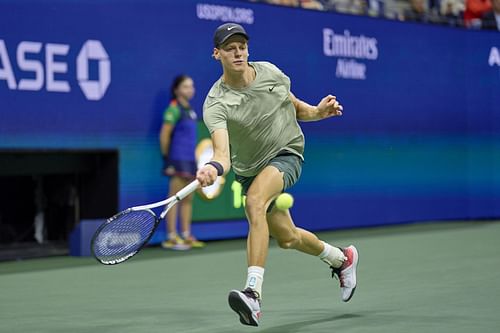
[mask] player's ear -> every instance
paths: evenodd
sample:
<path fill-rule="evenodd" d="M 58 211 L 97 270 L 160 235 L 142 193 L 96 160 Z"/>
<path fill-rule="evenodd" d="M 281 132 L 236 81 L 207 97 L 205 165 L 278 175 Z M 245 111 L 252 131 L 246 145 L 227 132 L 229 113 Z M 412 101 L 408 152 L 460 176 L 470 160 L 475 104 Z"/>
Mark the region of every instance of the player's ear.
<path fill-rule="evenodd" d="M 214 48 L 213 51 L 212 57 L 216 60 L 220 60 L 220 55 L 219 50 L 218 48 Z"/>

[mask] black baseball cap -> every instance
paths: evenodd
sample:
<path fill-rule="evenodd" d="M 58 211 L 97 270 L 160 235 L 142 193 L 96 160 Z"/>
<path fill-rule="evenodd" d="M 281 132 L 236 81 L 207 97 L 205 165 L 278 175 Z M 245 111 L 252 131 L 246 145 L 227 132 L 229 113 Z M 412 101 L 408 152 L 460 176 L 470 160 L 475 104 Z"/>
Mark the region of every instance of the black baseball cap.
<path fill-rule="evenodd" d="M 214 45 L 216 48 L 223 44 L 228 39 L 232 36 L 238 34 L 244 36 L 249 41 L 249 37 L 245 30 L 241 25 L 234 23 L 226 23 L 221 25 L 216 29 L 216 30 L 214 34 Z"/>

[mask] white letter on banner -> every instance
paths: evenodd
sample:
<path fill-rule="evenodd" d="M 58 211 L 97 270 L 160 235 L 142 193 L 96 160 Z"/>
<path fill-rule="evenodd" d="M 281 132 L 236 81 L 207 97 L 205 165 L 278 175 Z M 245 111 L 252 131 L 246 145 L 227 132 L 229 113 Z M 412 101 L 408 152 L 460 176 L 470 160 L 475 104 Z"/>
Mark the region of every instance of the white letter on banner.
<path fill-rule="evenodd" d="M 27 72 L 32 72 L 36 75 L 34 79 L 29 79 L 25 78 L 20 80 L 18 86 L 19 90 L 26 90 L 37 91 L 42 89 L 44 82 L 44 72 L 42 63 L 36 60 L 32 60 L 26 59 L 26 54 L 35 54 L 39 53 L 42 48 L 42 43 L 37 42 L 33 42 L 23 41 L 18 45 L 17 50 L 17 62 L 20 69 Z"/>
<path fill-rule="evenodd" d="M 324 28 L 323 31 L 323 47 L 324 55 L 327 56 L 332 56 L 334 55 L 332 41 L 333 38 L 332 37 L 334 34 L 333 30 L 326 28 Z"/>
<path fill-rule="evenodd" d="M 77 58 L 77 79 L 82 90 L 87 99 L 92 100 L 100 100 L 104 95 L 111 81 L 111 66 L 108 54 L 99 40 L 87 40 L 83 46 Z M 97 81 L 89 80 L 89 70 L 88 66 L 89 60 L 98 60 L 99 72 L 99 77 Z"/>
<path fill-rule="evenodd" d="M 14 75 L 9 59 L 6 47 L 4 42 L 5 41 L 0 39 L 0 59 L 1 65 L 4 67 L 0 67 L 0 80 L 6 80 L 8 88 L 12 90 L 16 89 L 16 83 Z"/>
<path fill-rule="evenodd" d="M 67 81 L 56 81 L 54 77 L 54 73 L 60 73 L 62 74 L 67 73 L 67 63 L 57 62 L 53 59 L 55 55 L 63 56 L 68 54 L 69 49 L 69 45 L 61 44 L 49 44 L 49 42 L 46 46 L 46 87 L 47 91 L 60 92 L 70 92 L 70 87 Z"/>
<path fill-rule="evenodd" d="M 490 53 L 488 63 L 490 66 L 494 66 L 495 65 L 500 66 L 500 54 L 499 50 L 495 47 L 492 47 Z"/>

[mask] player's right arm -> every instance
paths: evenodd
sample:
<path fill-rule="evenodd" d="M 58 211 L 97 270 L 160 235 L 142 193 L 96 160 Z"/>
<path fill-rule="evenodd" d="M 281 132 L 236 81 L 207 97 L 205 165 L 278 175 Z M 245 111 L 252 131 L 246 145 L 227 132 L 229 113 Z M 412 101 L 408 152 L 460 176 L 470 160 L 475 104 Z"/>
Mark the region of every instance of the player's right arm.
<path fill-rule="evenodd" d="M 229 145 L 229 137 L 227 129 L 216 129 L 211 135 L 214 152 L 213 156 L 212 161 L 221 165 L 225 174 L 228 172 L 231 166 L 230 160 Z M 199 169 L 197 173 L 197 178 L 200 183 L 202 187 L 210 185 L 214 183 L 218 175 L 218 171 L 216 167 L 211 164 L 207 164 Z"/>

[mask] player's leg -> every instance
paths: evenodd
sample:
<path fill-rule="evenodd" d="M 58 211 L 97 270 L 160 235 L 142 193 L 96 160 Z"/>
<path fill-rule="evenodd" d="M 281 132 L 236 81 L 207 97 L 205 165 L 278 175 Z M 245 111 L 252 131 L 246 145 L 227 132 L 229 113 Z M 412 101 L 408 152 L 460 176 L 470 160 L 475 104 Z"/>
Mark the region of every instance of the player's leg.
<path fill-rule="evenodd" d="M 167 230 L 169 238 L 177 236 L 177 221 L 178 207 L 174 205 L 173 209 L 168 210 L 166 217 L 167 225 Z M 183 184 L 182 178 L 175 176 L 171 176 L 169 184 L 169 189 L 168 198 L 176 194 L 182 188 Z"/>
<path fill-rule="evenodd" d="M 313 233 L 295 226 L 292 220 L 289 210 L 278 210 L 275 205 L 271 212 L 267 215 L 267 219 L 271 236 L 275 238 L 281 248 L 298 250 L 307 254 L 317 256 L 324 250 L 324 244 Z M 338 263 L 341 264 L 343 260 Z"/>
<path fill-rule="evenodd" d="M 308 231 L 298 228 L 296 228 L 291 218 L 289 210 L 280 210 L 273 204 L 270 210 L 266 216 L 272 236 L 277 240 L 281 247 L 286 248 L 292 248 L 313 255 L 320 255 L 324 249 L 323 243 L 313 234 Z M 291 154 L 284 154 L 278 156 L 270 161 L 270 166 L 274 167 L 281 181 L 281 189 L 279 193 L 295 184 L 299 179 L 302 169 L 302 161 L 298 156 Z M 342 252 L 338 251 L 340 257 Z M 341 265 L 342 261 L 337 263 Z"/>
<path fill-rule="evenodd" d="M 180 203 L 180 215 L 181 223 L 182 237 L 186 245 L 195 248 L 201 248 L 205 246 L 205 243 L 198 240 L 196 238 L 193 234 L 191 229 L 192 219 L 193 203 L 194 193 L 183 199 Z M 185 179 L 185 186 L 193 180 L 190 179 Z"/>
<path fill-rule="evenodd" d="M 356 248 L 352 246 L 342 249 L 321 241 L 313 233 L 295 226 L 288 210 L 283 211 L 278 209 L 273 205 L 272 209 L 267 216 L 271 235 L 276 239 L 281 247 L 295 249 L 305 253 L 317 256 L 331 267 L 333 274 L 337 274 L 341 283 L 342 299 L 346 302 L 351 298 L 356 286 L 356 268 L 358 255 Z M 275 166 L 281 173 L 283 181 L 283 190 L 289 188 L 297 182 L 300 176 L 302 168 L 302 160 L 295 155 L 287 154 L 278 156 L 270 161 L 270 165 Z"/>
<path fill-rule="evenodd" d="M 245 287 L 243 291 L 234 290 L 229 293 L 229 304 L 232 309 L 240 315 L 240 322 L 247 325 L 258 326 L 259 319 L 261 313 L 260 309 L 264 268 L 268 251 L 269 239 L 269 231 L 266 216 L 266 210 L 274 198 L 282 191 L 283 185 L 282 177 L 278 170 L 272 166 L 268 166 L 261 171 L 251 182 L 251 184 L 246 192 L 246 205 L 245 210 L 249 224 L 249 231 L 247 241 L 247 251 L 248 273 Z"/>
<path fill-rule="evenodd" d="M 181 229 L 182 235 L 184 239 L 189 238 L 191 234 L 191 230 L 192 210 L 193 194 L 191 194 L 186 197 L 179 203 L 180 215 L 181 225 Z M 185 184 L 187 185 L 188 183 L 185 179 Z"/>
<path fill-rule="evenodd" d="M 254 179 L 246 194 L 246 205 L 245 210 L 249 224 L 249 232 L 247 242 L 247 260 L 249 266 L 257 266 L 264 267 L 268 251 L 269 237 L 269 233 L 266 214 L 266 211 L 272 201 L 281 193 L 283 186 L 283 178 L 279 170 L 272 166 L 268 166 L 261 171 Z"/>
<path fill-rule="evenodd" d="M 275 207 L 272 210 L 267 216 L 270 233 L 277 241 L 280 247 L 286 249 L 294 249 L 312 255 L 317 256 L 323 261 L 330 266 L 332 270 L 332 274 L 337 274 L 339 278 L 341 287 L 341 297 L 343 301 L 349 301 L 354 293 L 357 284 L 356 277 L 356 269 L 358 258 L 357 250 L 354 246 L 350 246 L 344 249 L 339 248 L 318 239 L 316 235 L 304 229 L 298 228 L 293 223 L 289 210 L 280 210 Z"/>
<path fill-rule="evenodd" d="M 162 243 L 162 247 L 166 248 L 177 249 L 181 249 L 183 246 L 182 241 L 177 233 L 177 224 L 178 206 L 175 206 L 168 211 L 166 216 L 167 230 L 167 240 Z M 168 197 L 172 196 L 184 187 L 184 182 L 182 178 L 177 176 L 171 176 L 169 184 L 169 192 Z"/>

